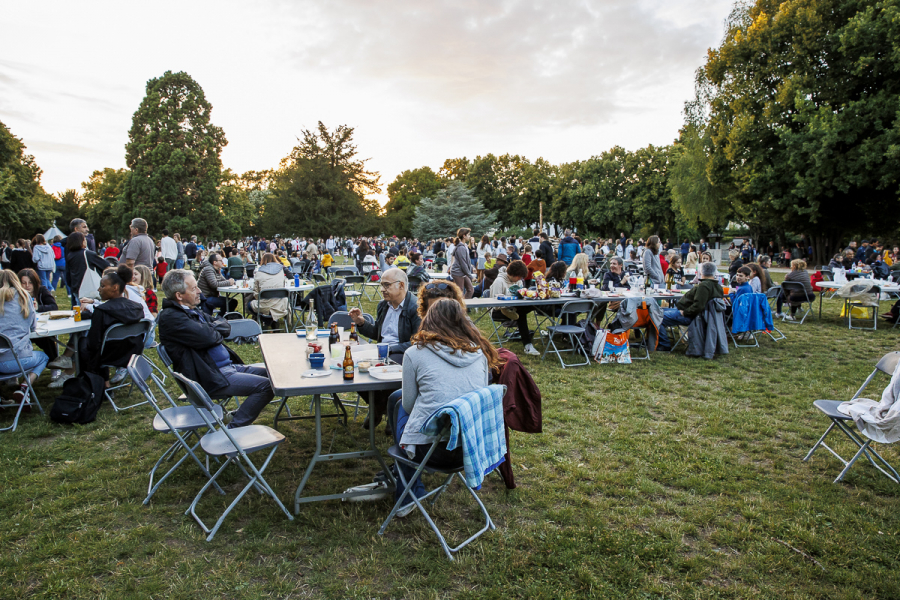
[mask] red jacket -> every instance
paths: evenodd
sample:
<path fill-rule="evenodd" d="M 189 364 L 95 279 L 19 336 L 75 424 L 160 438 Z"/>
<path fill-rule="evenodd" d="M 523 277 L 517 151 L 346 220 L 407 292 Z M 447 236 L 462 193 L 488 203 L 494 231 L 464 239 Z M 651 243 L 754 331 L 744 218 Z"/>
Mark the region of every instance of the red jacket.
<path fill-rule="evenodd" d="M 503 400 L 507 449 L 505 461 L 498 467 L 508 490 L 516 487 L 512 470 L 509 433 L 510 429 L 527 433 L 542 433 L 541 393 L 530 374 L 514 353 L 501 347 L 497 352 L 506 362 L 499 372 L 493 372 L 492 383 L 504 385 L 508 388 Z"/>

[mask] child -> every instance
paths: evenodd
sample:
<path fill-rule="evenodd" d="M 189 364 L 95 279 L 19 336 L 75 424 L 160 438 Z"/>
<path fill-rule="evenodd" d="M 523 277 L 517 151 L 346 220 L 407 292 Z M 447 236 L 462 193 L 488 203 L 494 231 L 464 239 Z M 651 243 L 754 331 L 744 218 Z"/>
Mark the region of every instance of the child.
<path fill-rule="evenodd" d="M 321 258 L 321 267 L 326 269 L 332 266 L 333 262 L 333 258 L 331 254 L 326 251 Z"/>
<path fill-rule="evenodd" d="M 492 258 L 492 253 L 488 251 L 484 253 L 485 259 L 485 270 L 493 269 L 496 263 L 496 259 Z"/>
<path fill-rule="evenodd" d="M 439 251 L 434 261 L 434 268 L 436 272 L 441 273 L 443 272 L 443 267 L 447 264 L 447 260 L 446 260 L 444 251 Z"/>

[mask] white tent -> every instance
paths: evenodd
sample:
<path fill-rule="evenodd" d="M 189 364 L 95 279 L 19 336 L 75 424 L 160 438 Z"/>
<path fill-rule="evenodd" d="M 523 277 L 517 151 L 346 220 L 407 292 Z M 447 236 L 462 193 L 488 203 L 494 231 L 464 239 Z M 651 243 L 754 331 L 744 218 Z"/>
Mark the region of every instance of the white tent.
<path fill-rule="evenodd" d="M 55 221 L 54 220 L 52 227 L 43 234 L 48 243 L 52 241 L 56 236 L 60 236 L 65 237 L 65 234 L 61 230 L 56 227 Z"/>

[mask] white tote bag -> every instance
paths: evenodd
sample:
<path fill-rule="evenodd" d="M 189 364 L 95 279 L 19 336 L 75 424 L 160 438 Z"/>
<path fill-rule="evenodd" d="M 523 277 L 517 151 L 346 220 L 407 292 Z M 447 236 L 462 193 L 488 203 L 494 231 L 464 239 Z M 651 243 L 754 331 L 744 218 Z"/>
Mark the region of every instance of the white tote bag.
<path fill-rule="evenodd" d="M 96 271 L 92 269 L 87 259 L 86 250 L 84 256 L 86 265 L 86 269 L 79 291 L 79 298 L 90 298 L 96 300 L 100 300 L 99 290 L 101 277 Z"/>

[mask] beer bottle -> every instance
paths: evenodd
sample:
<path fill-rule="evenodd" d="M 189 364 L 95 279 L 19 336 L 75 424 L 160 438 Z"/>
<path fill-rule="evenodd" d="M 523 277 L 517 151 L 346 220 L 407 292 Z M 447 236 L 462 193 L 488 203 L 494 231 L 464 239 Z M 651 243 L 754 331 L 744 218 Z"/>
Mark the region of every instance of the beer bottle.
<path fill-rule="evenodd" d="M 345 351 L 343 363 L 343 381 L 352 381 L 354 378 L 354 363 L 352 358 L 351 349 L 350 345 L 347 345 Z"/>
<path fill-rule="evenodd" d="M 337 323 L 333 321 L 330 326 L 331 328 L 329 339 L 329 351 L 334 344 L 340 343 L 340 338 L 338 330 Z"/>
<path fill-rule="evenodd" d="M 351 328 L 349 336 L 349 342 L 356 344 L 360 343 L 359 342 L 359 336 L 357 332 L 355 323 L 351 323 Z"/>

